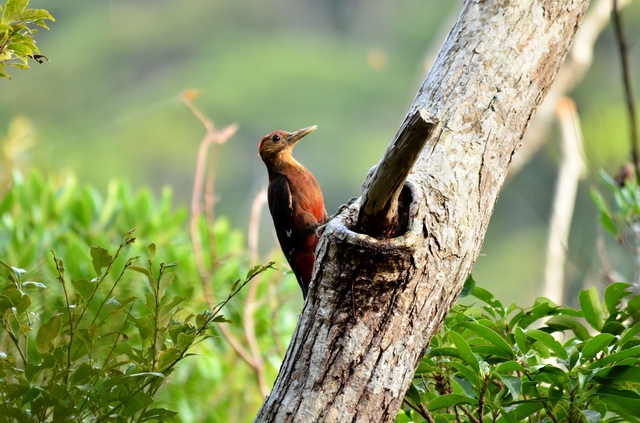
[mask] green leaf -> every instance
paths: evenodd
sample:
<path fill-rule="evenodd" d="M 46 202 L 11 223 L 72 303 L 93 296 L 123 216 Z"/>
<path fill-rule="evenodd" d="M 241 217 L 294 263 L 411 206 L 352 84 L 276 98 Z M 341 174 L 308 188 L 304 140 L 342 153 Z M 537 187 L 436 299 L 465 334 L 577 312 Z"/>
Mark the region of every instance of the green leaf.
<path fill-rule="evenodd" d="M 149 260 L 150 264 L 154 260 L 156 252 L 156 245 L 155 243 L 151 243 L 148 247 L 149 251 Z"/>
<path fill-rule="evenodd" d="M 433 348 L 428 351 L 428 356 L 429 358 L 445 356 L 457 358 L 462 359 L 458 349 L 451 347 L 442 347 L 438 348 Z"/>
<path fill-rule="evenodd" d="M 613 408 L 618 411 L 628 413 L 633 416 L 637 416 L 640 409 L 640 395 L 632 391 L 617 389 L 605 386 L 597 389 L 596 393 L 602 401 L 606 403 L 609 408 Z"/>
<path fill-rule="evenodd" d="M 604 324 L 601 332 L 604 333 L 615 335 L 620 335 L 626 329 L 625 325 L 615 320 L 611 320 L 613 321 L 608 321 Z"/>
<path fill-rule="evenodd" d="M 591 364 L 588 368 L 593 369 L 603 367 L 608 364 L 618 362 L 624 359 L 631 357 L 640 357 L 640 346 L 636 346 L 620 351 L 598 360 Z"/>
<path fill-rule="evenodd" d="M 79 279 L 77 280 L 72 280 L 71 283 L 78 293 L 83 299 L 87 303 L 95 291 L 96 284 L 89 281 L 85 279 Z"/>
<path fill-rule="evenodd" d="M 26 7 L 28 3 L 28 0 L 8 0 L 3 11 L 0 21 L 5 24 L 10 24 L 17 20 L 23 12 Z"/>
<path fill-rule="evenodd" d="M 13 43 L 6 47 L 7 51 L 11 51 L 16 56 L 19 58 L 25 59 L 24 62 L 26 65 L 26 58 L 33 55 L 34 53 L 33 49 L 28 46 L 28 45 L 20 43 Z"/>
<path fill-rule="evenodd" d="M 187 297 L 175 296 L 174 296 L 171 302 L 161 307 L 160 312 L 159 318 L 160 320 L 164 320 L 167 316 L 173 312 L 177 306 L 187 299 Z"/>
<path fill-rule="evenodd" d="M 153 402 L 153 398 L 147 394 L 143 392 L 139 392 L 133 396 L 126 396 L 120 398 L 124 406 L 125 415 L 129 417 L 133 416 L 134 414 L 143 409 L 149 405 Z"/>
<path fill-rule="evenodd" d="M 233 323 L 232 321 L 227 319 L 222 315 L 216 315 L 211 321 L 211 322 L 222 323 Z"/>
<path fill-rule="evenodd" d="M 558 387 L 562 387 L 570 380 L 567 374 L 564 370 L 550 364 L 547 364 L 537 369 L 538 374 L 542 374 L 547 376 L 546 379 L 550 380 Z"/>
<path fill-rule="evenodd" d="M 8 74 L 7 74 L 5 70 L 5 66 L 4 64 L 0 62 L 0 78 L 4 78 L 11 79 Z"/>
<path fill-rule="evenodd" d="M 551 328 L 564 331 L 568 329 L 572 331 L 580 340 L 584 340 L 589 339 L 591 335 L 586 327 L 579 321 L 575 318 L 571 316 L 563 315 L 556 315 L 547 320 L 545 324 Z"/>
<path fill-rule="evenodd" d="M 611 343 L 615 336 L 607 333 L 603 333 L 597 335 L 585 343 L 585 344 L 582 350 L 582 357 L 583 361 L 588 361 L 594 357 Z"/>
<path fill-rule="evenodd" d="M 473 353 L 467 342 L 465 341 L 463 337 L 454 331 L 449 331 L 447 335 L 457 347 L 461 357 L 467 364 L 471 366 L 476 373 L 480 372 L 479 371 L 479 361 Z"/>
<path fill-rule="evenodd" d="M 521 391 L 522 383 L 521 379 L 518 377 L 502 375 L 498 374 L 499 378 L 503 381 L 504 385 L 508 388 L 509 392 L 512 397 L 514 401 L 518 399 L 520 395 Z"/>
<path fill-rule="evenodd" d="M 602 383 L 609 383 L 614 382 L 621 383 L 625 382 L 636 383 L 640 382 L 640 367 L 624 365 L 603 369 L 597 372 L 592 378 Z"/>
<path fill-rule="evenodd" d="M 611 314 L 615 314 L 620 304 L 622 299 L 627 296 L 632 295 L 633 294 L 627 290 L 633 286 L 627 283 L 620 282 L 616 282 L 608 286 L 605 290 L 604 297 L 604 301 L 608 311 Z"/>
<path fill-rule="evenodd" d="M 60 333 L 61 325 L 61 319 L 59 314 L 53 317 L 48 321 L 43 324 L 39 329 L 36 336 L 36 348 L 38 352 L 43 353 L 47 353 L 51 351 L 53 347 L 53 342 Z"/>
<path fill-rule="evenodd" d="M 146 421 L 150 420 L 163 422 L 166 421 L 175 421 L 175 417 L 176 417 L 178 413 L 164 408 L 153 408 L 145 411 L 142 415 L 142 421 Z"/>
<path fill-rule="evenodd" d="M 138 266 L 131 265 L 126 269 L 129 270 L 137 272 L 142 274 L 146 276 L 150 287 L 151 291 L 155 293 L 156 291 L 156 287 L 154 282 L 154 278 L 150 271 L 148 269 Z"/>
<path fill-rule="evenodd" d="M 610 214 L 602 212 L 599 217 L 599 221 L 602 227 L 613 236 L 617 236 L 617 231 L 616 226 Z"/>
<path fill-rule="evenodd" d="M 630 298 L 625 309 L 625 310 L 629 316 L 630 317 L 636 321 L 640 320 L 640 295 L 637 295 L 631 298 Z"/>
<path fill-rule="evenodd" d="M 92 259 L 93 267 L 98 277 L 101 275 L 101 269 L 109 266 L 109 264 L 113 261 L 113 257 L 109 254 L 107 250 L 103 248 L 98 246 L 99 247 L 91 247 L 90 252 Z"/>
<path fill-rule="evenodd" d="M 463 395 L 455 394 L 445 394 L 447 395 L 442 395 L 431 400 L 427 405 L 427 409 L 432 412 L 445 408 L 448 408 L 457 405 L 467 404 L 476 405 L 479 403 L 475 398 L 471 398 Z"/>
<path fill-rule="evenodd" d="M 619 344 L 623 347 L 630 340 L 636 337 L 637 334 L 640 333 L 640 322 L 638 322 L 623 332 Z"/>
<path fill-rule="evenodd" d="M 529 350 L 529 344 L 526 340 L 526 336 L 524 332 L 520 327 L 516 327 L 515 330 L 515 334 L 516 344 L 518 348 L 522 354 L 526 354 Z"/>
<path fill-rule="evenodd" d="M 505 357 L 512 358 L 515 356 L 513 348 L 498 334 L 492 330 L 488 328 L 477 323 L 471 322 L 462 322 L 458 326 L 464 327 L 474 332 L 482 338 L 498 348 L 502 352 Z"/>
<path fill-rule="evenodd" d="M 42 20 L 47 19 L 55 22 L 55 20 L 50 14 L 47 10 L 41 9 L 26 9 L 20 16 L 21 20 L 29 21 Z"/>
<path fill-rule="evenodd" d="M 29 290 L 34 289 L 32 290 L 39 289 L 46 289 L 47 287 L 44 283 L 33 281 L 26 281 L 21 284 L 23 288 Z"/>
<path fill-rule="evenodd" d="M 473 278 L 471 274 L 470 273 L 465 282 L 462 290 L 460 293 L 459 297 L 465 297 L 471 294 L 475 288 L 476 286 L 476 282 Z"/>
<path fill-rule="evenodd" d="M 132 316 L 131 317 L 135 326 L 136 326 L 143 341 L 147 341 L 150 337 L 153 332 L 154 328 L 154 323 L 152 318 L 150 314 L 148 314 L 140 318 L 136 318 Z"/>
<path fill-rule="evenodd" d="M 595 330 L 601 331 L 603 324 L 603 312 L 598 296 L 597 291 L 595 287 L 591 287 L 589 290 L 580 290 L 579 298 L 580 306 L 585 319 Z"/>
<path fill-rule="evenodd" d="M 191 346 L 194 341 L 196 336 L 195 332 L 191 332 L 193 333 L 179 333 L 177 338 L 177 342 L 178 348 L 182 351 L 188 350 L 187 349 Z"/>
<path fill-rule="evenodd" d="M 158 369 L 163 370 L 163 371 L 176 360 L 180 357 L 180 351 L 176 348 L 168 348 L 167 350 L 163 351 L 160 355 L 158 359 Z"/>
<path fill-rule="evenodd" d="M 564 360 L 568 359 L 568 355 L 564 347 L 550 335 L 546 333 L 539 330 L 533 329 L 528 329 L 526 332 L 526 336 L 530 338 L 534 339 L 542 343 L 550 349 L 555 352 L 557 356 Z"/>
<path fill-rule="evenodd" d="M 471 295 L 481 300 L 487 304 L 495 308 L 502 308 L 502 304 L 497 300 L 495 300 L 493 294 L 486 290 L 478 286 L 476 286 L 472 291 Z"/>
<path fill-rule="evenodd" d="M 522 401 L 508 407 L 505 409 L 512 412 L 515 414 L 514 418 L 517 423 L 543 409 L 544 405 L 541 401 Z M 507 422 L 508 420 L 499 419 L 498 422 L 501 423 Z"/>
<path fill-rule="evenodd" d="M 540 319 L 557 313 L 558 306 L 547 298 L 543 297 L 538 297 L 535 302 L 533 307 L 525 312 L 523 316 L 518 320 L 518 325 L 524 329 L 528 328 L 530 325 Z"/>
<path fill-rule="evenodd" d="M 17 313 L 20 314 L 27 310 L 31 303 L 29 297 L 25 294 L 19 290 L 10 285 L 4 289 L 0 295 L 0 314 L 1 314 L 10 309 L 15 308 Z"/>
<path fill-rule="evenodd" d="M 85 362 L 80 365 L 73 373 L 71 381 L 74 385 L 81 385 L 96 373 L 96 369 L 95 369 L 89 364 Z"/>
<path fill-rule="evenodd" d="M 521 364 L 515 361 L 509 361 L 501 363 L 496 367 L 495 371 L 499 374 L 510 374 L 514 372 L 520 372 L 524 371 L 524 369 Z"/>
<path fill-rule="evenodd" d="M 405 395 L 407 397 L 415 404 L 421 404 L 422 402 L 418 388 L 412 383 L 409 388 Z"/>
<path fill-rule="evenodd" d="M 458 372 L 455 376 L 461 376 L 472 384 L 476 389 L 480 389 L 480 380 L 476 372 L 470 367 L 462 363 L 456 362 L 451 362 L 451 366 Z"/>

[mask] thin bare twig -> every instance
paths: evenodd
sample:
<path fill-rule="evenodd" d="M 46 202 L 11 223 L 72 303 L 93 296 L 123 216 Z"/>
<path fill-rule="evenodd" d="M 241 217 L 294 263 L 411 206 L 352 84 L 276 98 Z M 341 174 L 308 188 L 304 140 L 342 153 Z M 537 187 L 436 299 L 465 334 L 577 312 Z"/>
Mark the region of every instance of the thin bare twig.
<path fill-rule="evenodd" d="M 234 135 L 238 128 L 236 124 L 226 127 L 221 131 L 217 131 L 212 121 L 207 118 L 191 101 L 198 95 L 194 90 L 186 90 L 180 97 L 182 102 L 204 126 L 206 133 L 201 142 L 198 153 L 191 206 L 190 227 L 191 240 L 196 262 L 206 301 L 211 309 L 215 306 L 216 300 L 210 284 L 211 271 L 208 270 L 204 259 L 203 243 L 198 228 L 198 222 L 203 212 L 202 199 L 205 198 L 205 208 L 209 209 L 213 208 L 212 194 L 213 190 L 213 179 L 210 179 L 207 188 L 208 195 L 204 191 L 204 183 L 206 175 L 213 173 L 221 147 Z M 245 349 L 240 342 L 229 330 L 226 325 L 217 325 L 220 332 L 242 359 L 253 368 L 257 370 L 256 360 Z M 211 254 L 213 258 L 212 265 L 215 270 L 216 263 L 215 240 L 211 231 L 214 223 L 214 213 L 210 210 L 207 215 L 208 228 L 207 232 L 209 248 L 214 250 Z M 209 172 L 207 172 L 207 158 L 209 150 L 212 145 L 216 146 L 210 160 Z"/>
<path fill-rule="evenodd" d="M 475 423 L 479 423 L 480 421 L 479 419 L 475 417 L 472 413 L 463 406 L 455 406 L 456 414 L 458 414 L 458 410 L 460 410 L 468 417 L 470 422 Z"/>
<path fill-rule="evenodd" d="M 255 362 L 259 388 L 264 397 L 269 394 L 269 390 L 264 375 L 264 360 L 256 337 L 254 319 L 254 312 L 257 306 L 256 299 L 258 286 L 262 279 L 260 274 L 249 288 L 248 294 L 244 309 L 244 322 L 245 334 L 251 353 L 254 358 Z M 266 189 L 262 189 L 255 198 L 252 205 L 250 222 L 249 224 L 248 245 L 251 263 L 258 263 L 258 236 L 259 230 L 260 214 L 262 207 L 267 200 L 267 193 Z"/>
<path fill-rule="evenodd" d="M 623 25 L 618 6 L 618 0 L 613 0 L 613 18 L 616 35 L 620 52 L 621 60 L 622 73 L 624 85 L 624 92 L 627 104 L 627 109 L 629 118 L 630 134 L 631 154 L 635 169 L 636 177 L 640 182 L 640 160 L 639 145 L 635 108 L 628 56 L 628 50 L 624 32 Z"/>
<path fill-rule="evenodd" d="M 402 401 L 415 411 L 430 423 L 435 423 L 435 420 L 431 414 L 422 403 L 418 404 L 415 404 L 411 401 L 406 398 Z"/>

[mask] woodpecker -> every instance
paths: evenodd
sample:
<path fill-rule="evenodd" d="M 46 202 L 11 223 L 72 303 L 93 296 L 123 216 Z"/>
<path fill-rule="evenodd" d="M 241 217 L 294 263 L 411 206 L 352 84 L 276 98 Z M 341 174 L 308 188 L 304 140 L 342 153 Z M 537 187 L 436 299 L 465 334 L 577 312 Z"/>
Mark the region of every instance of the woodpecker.
<path fill-rule="evenodd" d="M 269 181 L 268 192 L 268 204 L 280 245 L 296 277 L 305 299 L 310 285 L 315 256 L 315 251 L 318 241 L 316 229 L 328 220 L 324 205 L 322 193 L 318 183 L 310 172 L 292 157 L 292 149 L 299 140 L 315 130 L 318 126 L 311 126 L 291 133 L 281 130 L 275 131 L 264 137 L 259 144 L 259 155 L 267 167 Z"/>

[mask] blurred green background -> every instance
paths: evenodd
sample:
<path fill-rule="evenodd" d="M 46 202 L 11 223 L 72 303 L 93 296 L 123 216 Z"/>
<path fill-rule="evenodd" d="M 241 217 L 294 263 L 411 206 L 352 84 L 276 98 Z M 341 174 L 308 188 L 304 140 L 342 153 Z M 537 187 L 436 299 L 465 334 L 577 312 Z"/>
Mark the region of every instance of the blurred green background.
<path fill-rule="evenodd" d="M 256 153 L 259 138 L 276 129 L 292 130 L 315 124 L 320 129 L 296 148 L 295 156 L 315 174 L 324 191 L 329 213 L 358 192 L 368 169 L 376 164 L 404 116 L 422 78 L 422 62 L 438 31 L 445 31 L 462 3 L 431 0 L 368 1 L 350 0 L 243 2 L 224 0 L 193 0 L 186 2 L 162 0 L 32 1 L 28 7 L 48 9 L 57 20 L 36 36 L 39 47 L 52 63 L 33 64 L 31 71 L 11 71 L 13 81 L 1 81 L 0 134 L 7 134 L 9 122 L 18 115 L 27 115 L 37 130 L 37 142 L 28 155 L 28 163 L 54 173 L 67 168 L 104 191 L 110 178 L 128 179 L 134 187 L 149 186 L 158 194 L 164 185 L 172 186 L 178 203 L 189 204 L 197 150 L 204 129 L 178 101 L 178 94 L 186 88 L 198 89 L 205 95 L 196 102 L 220 127 L 237 122 L 241 129 L 223 150 L 217 175 L 218 214 L 229 216 L 234 227 L 246 228 L 252 199 L 267 182 L 265 169 Z M 474 272 L 476 279 L 503 299 L 521 301 L 535 296 L 540 286 L 548 219 L 558 157 L 557 136 L 554 132 L 546 146 L 519 174 L 507 181 L 490 226 L 482 254 Z M 581 115 L 590 175 L 602 167 L 614 173 L 627 156 L 627 133 L 618 56 L 612 29 L 608 27 L 597 41 L 594 64 L 582 84 L 572 93 Z M 596 216 L 588 198 L 588 182 L 581 185 L 569 250 L 568 282 L 575 288 L 598 279 L 599 264 L 595 252 Z M 640 4 L 636 1 L 624 11 L 636 87 L 640 87 L 637 45 L 640 40 Z M 271 248 L 275 239 L 270 231 L 260 241 L 263 252 Z M 263 214 L 263 227 L 270 224 L 267 213 Z"/>
<path fill-rule="evenodd" d="M 254 2 L 223 0 L 193 0 L 189 1 L 147 0 L 54 1 L 32 0 L 28 7 L 48 9 L 57 21 L 35 36 L 40 50 L 52 63 L 33 64 L 30 71 L 9 70 L 12 80 L 0 80 L 0 140 L 5 137 L 13 120 L 24 115 L 36 129 L 36 141 L 22 163 L 55 174 L 70 168 L 82 182 L 94 184 L 105 193 L 111 178 L 129 181 L 135 190 L 148 185 L 158 196 L 164 186 L 172 187 L 176 203 L 189 205 L 198 147 L 205 130 L 178 99 L 179 94 L 188 87 L 204 93 L 195 103 L 221 128 L 235 122 L 241 126 L 236 136 L 224 147 L 217 172 L 217 214 L 227 216 L 232 226 L 246 232 L 252 202 L 259 189 L 267 186 L 266 171 L 256 152 L 260 137 L 276 129 L 293 130 L 315 124 L 320 128 L 296 147 L 295 157 L 312 171 L 321 184 L 329 214 L 352 196 L 357 196 L 367 171 L 377 163 L 403 118 L 423 77 L 422 63 L 438 35 L 448 27 L 463 3 L 434 0 L 321 0 Z M 548 222 L 559 156 L 557 131 L 554 127 L 544 148 L 517 174 L 508 179 L 498 201 L 483 248 L 474 270 L 474 278 L 503 301 L 530 304 L 541 291 Z M 597 215 L 588 194 L 601 167 L 613 173 L 628 159 L 627 125 L 617 47 L 610 25 L 597 40 L 593 67 L 572 94 L 581 117 L 589 176 L 580 186 L 568 249 L 567 279 L 569 304 L 582 286 L 601 283 L 601 263 L 596 253 Z M 640 90 L 640 2 L 634 1 L 624 12 L 634 84 Z M 632 280 L 634 265 L 628 248 L 609 242 L 611 265 Z M 267 210 L 262 215 L 261 251 L 268 252 L 277 245 Z"/>

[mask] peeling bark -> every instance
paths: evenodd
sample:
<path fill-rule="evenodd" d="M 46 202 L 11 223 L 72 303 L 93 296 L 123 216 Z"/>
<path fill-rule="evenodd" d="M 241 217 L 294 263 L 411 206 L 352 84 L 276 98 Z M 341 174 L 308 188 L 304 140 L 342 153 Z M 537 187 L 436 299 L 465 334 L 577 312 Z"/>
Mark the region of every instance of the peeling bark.
<path fill-rule="evenodd" d="M 410 194 L 407 229 L 403 235 L 389 239 L 378 239 L 355 232 L 361 199 L 328 224 L 318 246 L 313 282 L 300 319 L 271 395 L 265 400 L 255 422 L 393 422 L 423 353 L 455 300 L 479 253 L 489 220 L 512 157 L 532 116 L 548 90 L 566 54 L 587 6 L 588 0 L 468 0 L 406 116 L 413 116 L 419 109 L 439 123 L 427 143 L 405 184 L 405 192 Z"/>

